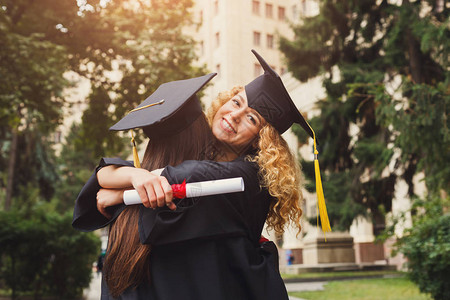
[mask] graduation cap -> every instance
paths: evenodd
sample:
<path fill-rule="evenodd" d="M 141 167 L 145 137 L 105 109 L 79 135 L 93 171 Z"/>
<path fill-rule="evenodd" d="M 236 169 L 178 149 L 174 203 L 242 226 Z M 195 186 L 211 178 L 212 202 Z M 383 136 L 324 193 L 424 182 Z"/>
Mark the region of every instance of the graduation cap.
<path fill-rule="evenodd" d="M 317 141 L 315 134 L 312 128 L 306 121 L 296 107 L 285 87 L 280 77 L 255 50 L 251 50 L 258 60 L 264 70 L 264 74 L 258 77 L 245 86 L 245 90 L 249 107 L 254 109 L 281 134 L 285 132 L 294 123 L 300 124 L 303 128 L 314 140 L 314 157 L 316 184 L 316 188 L 318 199 L 319 210 L 323 232 L 331 231 L 325 204 L 318 160 Z"/>
<path fill-rule="evenodd" d="M 265 120 L 269 123 L 281 134 L 285 132 L 294 123 L 300 124 L 307 133 L 314 139 L 314 134 L 311 128 L 299 111 L 288 93 L 280 77 L 255 50 L 251 50 L 256 57 L 264 70 L 264 74 L 258 77 L 244 87 L 246 92 L 248 102 L 248 106 L 254 109 L 263 116 Z"/>
<path fill-rule="evenodd" d="M 109 129 L 117 131 L 142 128 L 144 132 L 150 139 L 158 137 L 175 135 L 192 124 L 202 113 L 202 108 L 196 93 L 214 77 L 218 73 L 211 73 L 206 75 L 194 78 L 169 82 L 160 85 L 157 90 L 119 121 Z M 134 162 L 136 167 L 140 167 L 139 160 L 133 134 L 132 133 L 133 152 Z"/>

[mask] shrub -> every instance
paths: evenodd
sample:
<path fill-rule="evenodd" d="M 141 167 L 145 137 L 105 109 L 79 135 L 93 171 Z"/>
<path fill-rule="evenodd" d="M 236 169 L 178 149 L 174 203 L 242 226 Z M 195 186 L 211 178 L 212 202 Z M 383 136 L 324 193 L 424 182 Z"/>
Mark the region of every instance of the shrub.
<path fill-rule="evenodd" d="M 13 300 L 17 295 L 17 293 L 32 292 L 35 296 L 44 295 L 56 296 L 60 299 L 68 299 L 81 297 L 84 288 L 89 287 L 92 271 L 92 264 L 100 250 L 100 240 L 95 235 L 78 232 L 71 227 L 71 214 L 60 215 L 53 212 L 47 212 L 43 209 L 34 209 L 31 214 L 17 211 L 5 212 L 0 212 L 0 278 L 6 287 L 11 288 Z"/>
<path fill-rule="evenodd" d="M 405 232 L 404 237 L 398 241 L 398 250 L 404 254 L 408 260 L 408 267 L 411 280 L 417 284 L 422 293 L 430 293 L 434 299 L 438 300 L 443 299 L 449 299 L 450 291 L 450 285 L 448 282 L 448 275 L 450 271 L 450 214 L 445 213 L 444 205 L 441 199 L 436 199 L 428 202 L 421 201 L 416 203 L 415 208 L 417 212 L 413 219 L 413 226 Z"/>

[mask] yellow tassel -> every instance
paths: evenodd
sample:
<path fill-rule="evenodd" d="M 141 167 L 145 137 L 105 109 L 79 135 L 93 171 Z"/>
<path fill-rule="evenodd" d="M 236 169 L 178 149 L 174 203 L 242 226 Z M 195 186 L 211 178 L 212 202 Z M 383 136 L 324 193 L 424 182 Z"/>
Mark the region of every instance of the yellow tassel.
<path fill-rule="evenodd" d="M 331 228 L 327 212 L 324 196 L 321 178 L 318 157 L 318 153 L 316 143 L 315 133 L 313 129 L 309 126 L 313 132 L 314 146 L 314 164 L 315 170 L 316 188 L 316 192 L 318 200 L 318 214 L 317 218 L 320 216 L 322 230 L 325 235 L 325 232 L 330 232 Z M 316 223 L 318 224 L 318 218 Z"/>
<path fill-rule="evenodd" d="M 134 165 L 136 168 L 140 168 L 140 163 L 137 149 L 133 133 L 132 129 L 131 132 L 131 140 L 133 147 L 133 157 Z"/>
<path fill-rule="evenodd" d="M 319 213 L 323 232 L 330 232 L 331 230 L 325 202 L 321 178 L 319 165 L 319 161 L 318 161 L 316 151 L 315 152 L 315 157 L 314 162 L 315 168 L 316 186 L 316 190 L 318 201 Z"/>
<path fill-rule="evenodd" d="M 130 130 L 131 136 L 131 142 L 133 146 L 133 157 L 134 165 L 136 168 L 140 168 L 140 163 L 137 149 L 134 137 L 133 132 L 134 131 Z M 133 112 L 137 111 L 150 107 L 163 104 L 165 101 L 166 100 L 162 99 L 160 101 L 147 105 L 140 107 L 138 107 L 128 112 L 128 114 Z"/>

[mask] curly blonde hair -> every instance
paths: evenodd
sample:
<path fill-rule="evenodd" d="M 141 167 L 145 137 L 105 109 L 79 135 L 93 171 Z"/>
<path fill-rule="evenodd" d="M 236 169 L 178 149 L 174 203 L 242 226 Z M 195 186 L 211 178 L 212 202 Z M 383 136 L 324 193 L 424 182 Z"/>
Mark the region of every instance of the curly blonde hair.
<path fill-rule="evenodd" d="M 301 204 L 304 198 L 301 189 L 303 182 L 303 178 L 299 164 L 290 150 L 287 143 L 275 128 L 268 123 L 261 128 L 258 136 L 257 151 L 256 155 L 247 157 L 247 160 L 258 163 L 261 180 L 260 185 L 268 190 L 274 200 L 271 202 L 266 222 L 269 229 L 273 229 L 276 233 L 283 234 L 286 224 L 291 224 L 298 229 L 297 236 L 301 230 L 301 224 L 300 219 L 302 215 Z M 237 86 L 229 91 L 223 92 L 213 101 L 207 113 L 208 121 L 212 124 L 213 119 L 219 108 L 237 94 L 245 89 L 241 86 Z"/>

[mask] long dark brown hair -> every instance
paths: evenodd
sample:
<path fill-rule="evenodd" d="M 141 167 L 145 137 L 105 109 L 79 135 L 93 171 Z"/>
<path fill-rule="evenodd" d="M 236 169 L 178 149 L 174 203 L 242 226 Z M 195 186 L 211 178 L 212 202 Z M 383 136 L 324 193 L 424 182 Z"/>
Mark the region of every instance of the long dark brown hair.
<path fill-rule="evenodd" d="M 149 261 L 150 257 L 151 245 L 144 245 L 140 243 L 138 231 L 138 223 L 139 205 L 133 205 L 125 208 L 115 221 L 110 228 L 107 252 L 103 270 L 103 273 L 111 295 L 116 298 L 125 291 L 128 287 L 136 287 L 141 283 L 145 281 L 150 281 L 150 266 Z M 174 166 L 186 160 L 195 160 L 214 159 L 215 140 L 204 114 L 202 113 L 190 126 L 179 133 L 175 135 L 151 139 L 147 146 L 142 163 L 142 167 L 150 171 L 170 165 Z"/>

